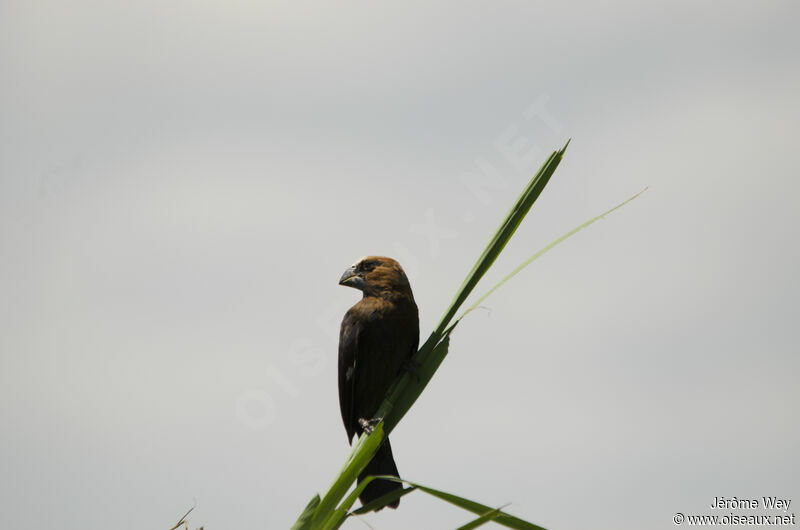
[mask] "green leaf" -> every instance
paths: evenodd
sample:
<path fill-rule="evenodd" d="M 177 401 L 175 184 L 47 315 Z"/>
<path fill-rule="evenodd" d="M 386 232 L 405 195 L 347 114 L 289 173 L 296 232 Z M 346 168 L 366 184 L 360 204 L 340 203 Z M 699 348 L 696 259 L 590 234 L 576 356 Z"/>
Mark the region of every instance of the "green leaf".
<path fill-rule="evenodd" d="M 322 527 L 322 530 L 334 530 L 340 527 L 349 514 L 348 513 L 349 508 L 353 505 L 358 497 L 372 480 L 374 480 L 374 476 L 368 476 L 357 485 L 357 486 L 336 509 L 331 516 L 327 519 Z"/>
<path fill-rule="evenodd" d="M 381 497 L 372 501 L 355 512 L 347 512 L 355 501 L 371 481 L 376 479 L 371 475 L 366 477 L 358 485 L 339 506 L 328 520 L 323 528 L 326 530 L 339 528 L 346 518 L 355 513 L 366 513 L 385 506 L 415 489 L 413 487 L 395 490 Z"/>
<path fill-rule="evenodd" d="M 408 494 L 416 489 L 416 487 L 409 487 L 407 488 L 394 490 L 389 493 L 378 498 L 370 502 L 358 509 L 350 512 L 350 515 L 360 515 L 368 513 L 383 507 Z"/>
<path fill-rule="evenodd" d="M 496 518 L 496 517 L 502 513 L 501 508 L 497 508 L 481 516 L 458 528 L 457 530 L 471 530 L 480 527 Z"/>
<path fill-rule="evenodd" d="M 333 515 L 337 505 L 341 500 L 375 453 L 383 439 L 384 426 L 383 422 L 379 422 L 370 435 L 361 435 L 352 451 L 349 459 L 333 484 L 322 499 L 314 514 L 312 521 L 312 528 L 322 528 L 326 526 L 329 520 Z"/>
<path fill-rule="evenodd" d="M 439 498 L 477 515 L 482 516 L 495 511 L 500 511 L 497 515 L 493 517 L 493 521 L 504 526 L 515 529 L 524 530 L 545 530 L 544 528 L 510 515 L 498 509 L 493 508 L 459 496 L 424 486 L 417 483 L 391 476 L 381 476 L 374 477 L 408 484 L 435 497 Z"/>
<path fill-rule="evenodd" d="M 419 487 L 421 490 L 434 496 L 451 503 L 473 513 L 480 515 L 494 510 L 491 507 L 472 501 L 468 499 L 430 488 Z M 493 518 L 493 521 L 507 527 L 520 530 L 545 530 L 539 526 L 513 516 L 501 511 L 497 516 Z"/>
<path fill-rule="evenodd" d="M 311 528 L 311 522 L 315 511 L 320 502 L 320 496 L 317 493 L 308 503 L 298 519 L 291 528 L 291 530 L 307 530 Z"/>
<path fill-rule="evenodd" d="M 618 209 L 624 206 L 638 197 L 645 192 L 649 188 L 646 188 L 618 205 L 571 230 L 541 249 L 524 261 L 482 296 L 461 315 L 448 330 L 452 330 L 466 315 L 478 307 L 489 296 L 505 283 L 547 252 L 573 235 L 603 218 Z"/>
<path fill-rule="evenodd" d="M 558 166 L 569 143 L 569 140 L 562 149 L 553 152 L 543 164 L 522 192 L 515 203 L 478 259 L 462 284 L 447 311 L 429 340 L 434 339 L 437 343 L 450 321 L 482 277 L 488 270 L 502 251 L 549 181 L 555 170 Z"/>
<path fill-rule="evenodd" d="M 447 354 L 449 347 L 450 340 L 449 335 L 443 338 L 433 349 L 428 356 L 425 362 L 419 365 L 417 369 L 417 377 L 412 375 L 407 383 L 405 390 L 395 397 L 393 393 L 390 398 L 396 401 L 390 401 L 391 406 L 386 414 L 384 420 L 389 431 L 395 427 L 421 394 Z"/>
<path fill-rule="evenodd" d="M 448 325 L 458 310 L 477 284 L 499 255 L 510 239 L 541 193 L 559 164 L 568 145 L 569 140 L 562 149 L 552 153 L 529 182 L 468 274 L 436 328 L 417 353 L 414 360 L 419 364 L 417 381 L 408 374 L 403 375 L 388 392 L 386 399 L 376 415 L 386 420 L 388 435 L 413 405 L 428 383 L 448 352 L 447 337 L 454 327 Z"/>

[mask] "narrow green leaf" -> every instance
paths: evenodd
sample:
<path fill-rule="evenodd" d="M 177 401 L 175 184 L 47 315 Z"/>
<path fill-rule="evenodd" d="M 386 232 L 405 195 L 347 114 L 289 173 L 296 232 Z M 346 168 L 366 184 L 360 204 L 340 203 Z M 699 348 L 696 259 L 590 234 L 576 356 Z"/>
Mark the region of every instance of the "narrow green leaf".
<path fill-rule="evenodd" d="M 360 483 L 357 486 L 337 508 L 332 514 L 324 523 L 321 528 L 321 530 L 334 530 L 340 527 L 348 515 L 348 511 L 358 497 L 372 480 L 374 480 L 374 476 L 368 476 Z"/>
<path fill-rule="evenodd" d="M 429 488 L 420 487 L 421 490 L 448 502 L 479 515 L 492 510 L 492 508 L 488 506 L 454 495 Z M 544 530 L 542 527 L 510 515 L 504 512 L 500 512 L 493 520 L 497 523 L 507 527 L 519 530 Z"/>
<path fill-rule="evenodd" d="M 456 530 L 471 530 L 480 527 L 496 518 L 496 517 L 502 513 L 502 508 L 498 508 L 486 513 L 464 525 L 463 525 Z"/>
<path fill-rule="evenodd" d="M 390 476 L 385 476 L 381 475 L 375 477 L 411 485 L 416 487 L 420 490 L 480 516 L 484 515 L 495 510 L 494 508 L 445 492 L 424 486 L 414 482 Z M 545 530 L 544 528 L 510 515 L 502 511 L 498 515 L 493 518 L 494 522 L 510 528 L 522 530 Z"/>
<path fill-rule="evenodd" d="M 388 430 L 390 431 L 398 424 L 405 414 L 410 409 L 421 394 L 423 390 L 433 376 L 448 352 L 450 339 L 446 335 L 433 349 L 424 363 L 419 366 L 417 370 L 417 376 L 411 375 L 404 392 L 399 393 L 395 398 L 394 393 L 389 398 L 397 401 L 390 401 L 390 407 L 384 418 Z"/>
<path fill-rule="evenodd" d="M 379 498 L 374 500 L 357 510 L 350 512 L 348 510 L 370 482 L 376 478 L 373 476 L 368 476 L 359 484 L 334 512 L 333 516 L 329 520 L 325 527 L 325 530 L 339 528 L 350 515 L 367 513 L 383 507 L 416 489 L 413 487 L 395 490 Z"/>
<path fill-rule="evenodd" d="M 511 238 L 522 221 L 549 181 L 552 175 L 559 164 L 568 145 L 569 140 L 562 149 L 553 152 L 543 164 L 525 188 L 478 259 L 462 284 L 448 309 L 431 337 L 437 343 L 450 321 L 485 273 L 489 269 Z"/>
<path fill-rule="evenodd" d="M 320 528 L 332 516 L 336 507 L 355 481 L 360 473 L 366 466 L 378 448 L 383 438 L 384 426 L 380 421 L 369 436 L 364 435 L 360 436 L 346 464 L 331 487 L 322 499 L 313 516 L 312 523 L 312 528 Z"/>
<path fill-rule="evenodd" d="M 383 507 L 389 504 L 415 490 L 417 487 L 410 487 L 402 489 L 395 490 L 370 502 L 358 509 L 350 512 L 350 515 L 360 515 L 368 513 Z"/>
<path fill-rule="evenodd" d="M 562 149 L 552 153 L 529 182 L 503 221 L 466 278 L 436 328 L 417 353 L 414 360 L 419 364 L 418 378 L 406 374 L 399 378 L 387 393 L 387 397 L 378 411 L 377 417 L 385 418 L 387 435 L 389 434 L 413 405 L 428 383 L 448 352 L 447 336 L 454 326 L 447 327 L 453 317 L 479 281 L 494 262 L 508 242 L 541 193 L 559 164 L 568 145 L 569 140 Z"/>
<path fill-rule="evenodd" d="M 291 530 L 310 530 L 312 519 L 315 511 L 320 502 L 320 497 L 317 493 L 308 503 L 298 519 L 291 528 Z"/>
<path fill-rule="evenodd" d="M 509 280 L 520 272 L 534 261 L 568 238 L 627 204 L 635 199 L 645 192 L 649 188 L 646 188 L 628 199 L 607 211 L 589 220 L 566 233 L 538 251 L 519 265 L 481 297 L 460 316 L 458 318 L 448 330 L 449 331 L 457 325 L 463 317 L 478 307 L 489 296 Z"/>

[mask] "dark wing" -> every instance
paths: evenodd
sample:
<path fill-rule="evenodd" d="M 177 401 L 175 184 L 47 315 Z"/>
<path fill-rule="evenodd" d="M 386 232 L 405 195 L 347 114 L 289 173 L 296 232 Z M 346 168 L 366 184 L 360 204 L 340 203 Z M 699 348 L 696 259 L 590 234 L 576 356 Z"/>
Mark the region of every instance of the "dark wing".
<path fill-rule="evenodd" d="M 340 333 L 339 352 L 339 392 L 342 417 L 350 442 L 354 433 L 360 433 L 359 418 L 372 419 L 383 401 L 390 385 L 398 375 L 404 362 L 412 357 L 417 348 L 419 335 L 417 309 L 413 301 L 397 305 L 372 298 L 365 298 L 350 309 L 344 317 Z"/>
<path fill-rule="evenodd" d="M 354 397 L 355 385 L 355 374 L 358 358 L 359 335 L 362 325 L 355 313 L 352 309 L 346 313 L 340 328 L 339 349 L 338 382 L 341 414 L 350 444 L 359 420 L 354 411 L 355 403 Z"/>

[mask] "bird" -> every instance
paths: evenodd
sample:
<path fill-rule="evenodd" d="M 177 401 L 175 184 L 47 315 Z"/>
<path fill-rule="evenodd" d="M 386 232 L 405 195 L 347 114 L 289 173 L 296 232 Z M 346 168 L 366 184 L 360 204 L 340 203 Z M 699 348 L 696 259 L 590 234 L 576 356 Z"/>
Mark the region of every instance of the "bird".
<path fill-rule="evenodd" d="M 350 445 L 354 435 L 363 433 L 376 420 L 375 416 L 391 384 L 404 369 L 411 369 L 419 340 L 419 320 L 418 311 L 408 279 L 400 264 L 392 258 L 380 256 L 366 256 L 345 270 L 339 281 L 339 285 L 355 288 L 363 292 L 362 298 L 346 312 L 341 324 L 338 353 L 338 384 L 341 415 Z M 388 437 L 386 437 L 372 459 L 358 477 L 359 485 L 368 475 L 386 475 L 399 476 Z M 401 483 L 375 478 L 358 497 L 363 505 L 402 487 Z M 395 509 L 400 505 L 398 499 L 386 505 Z"/>

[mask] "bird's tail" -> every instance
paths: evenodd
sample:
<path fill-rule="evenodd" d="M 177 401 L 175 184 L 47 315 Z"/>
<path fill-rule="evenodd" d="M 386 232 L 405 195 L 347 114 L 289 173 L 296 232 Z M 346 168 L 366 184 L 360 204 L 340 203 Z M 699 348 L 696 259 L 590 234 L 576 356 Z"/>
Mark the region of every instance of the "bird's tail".
<path fill-rule="evenodd" d="M 391 447 L 388 438 L 386 438 L 372 459 L 367 465 L 358 478 L 358 483 L 362 482 L 365 477 L 372 475 L 386 475 L 399 476 L 397 468 L 393 458 Z M 359 496 L 360 502 L 364 505 L 392 491 L 403 487 L 401 483 L 390 481 L 383 479 L 375 479 L 370 482 Z M 398 507 L 399 503 L 399 498 L 386 506 L 394 509 Z"/>

